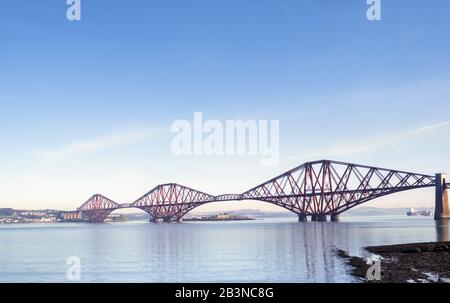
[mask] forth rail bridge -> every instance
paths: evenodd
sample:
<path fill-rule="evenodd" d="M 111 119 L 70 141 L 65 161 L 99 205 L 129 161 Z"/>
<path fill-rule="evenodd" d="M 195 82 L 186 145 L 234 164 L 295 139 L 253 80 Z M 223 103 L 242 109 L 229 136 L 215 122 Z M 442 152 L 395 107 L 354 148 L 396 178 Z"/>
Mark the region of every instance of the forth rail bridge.
<path fill-rule="evenodd" d="M 309 216 L 311 221 L 326 221 L 328 217 L 333 221 L 338 221 L 340 214 L 356 206 L 374 199 L 403 191 L 429 187 L 435 187 L 435 219 L 450 218 L 447 189 L 450 188 L 450 183 L 446 183 L 446 175 L 439 173 L 434 175 L 429 175 L 327 160 L 322 160 L 305 163 L 249 190 L 240 194 L 225 194 L 216 196 L 174 183 L 159 185 L 132 203 L 119 204 L 99 194 L 94 195 L 75 211 L 66 213 L 70 218 L 91 222 L 103 222 L 110 213 L 118 209 L 129 208 L 140 208 L 149 214 L 151 223 L 162 219 L 164 222 L 181 221 L 183 216 L 195 208 L 208 203 L 217 202 L 243 200 L 255 200 L 274 204 L 297 214 L 300 221 L 307 221 Z"/>

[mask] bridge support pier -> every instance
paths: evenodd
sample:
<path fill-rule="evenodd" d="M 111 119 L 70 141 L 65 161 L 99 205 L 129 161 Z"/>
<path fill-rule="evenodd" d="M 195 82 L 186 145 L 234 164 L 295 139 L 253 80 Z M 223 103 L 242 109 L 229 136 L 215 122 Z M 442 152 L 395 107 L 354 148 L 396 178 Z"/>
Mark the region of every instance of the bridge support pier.
<path fill-rule="evenodd" d="M 339 215 L 340 214 L 332 214 L 330 220 L 333 222 L 338 222 L 340 220 Z"/>
<path fill-rule="evenodd" d="M 316 221 L 321 222 L 326 222 L 327 220 L 327 215 L 323 214 L 315 214 L 311 215 L 311 221 L 316 222 Z"/>
<path fill-rule="evenodd" d="M 318 221 L 322 222 L 326 222 L 327 220 L 327 215 L 323 214 L 319 214 L 321 215 L 318 215 Z"/>
<path fill-rule="evenodd" d="M 171 223 L 172 221 L 172 217 L 164 217 L 163 220 L 163 222 L 167 223 Z"/>
<path fill-rule="evenodd" d="M 298 217 L 298 221 L 301 222 L 306 222 L 307 220 L 307 216 L 304 214 L 299 214 Z"/>
<path fill-rule="evenodd" d="M 446 219 L 450 218 L 450 211 L 448 197 L 448 191 L 446 187 L 447 178 L 447 174 L 438 173 L 436 176 L 436 188 L 435 195 L 436 193 L 435 202 L 435 211 L 434 218 L 435 220 Z"/>

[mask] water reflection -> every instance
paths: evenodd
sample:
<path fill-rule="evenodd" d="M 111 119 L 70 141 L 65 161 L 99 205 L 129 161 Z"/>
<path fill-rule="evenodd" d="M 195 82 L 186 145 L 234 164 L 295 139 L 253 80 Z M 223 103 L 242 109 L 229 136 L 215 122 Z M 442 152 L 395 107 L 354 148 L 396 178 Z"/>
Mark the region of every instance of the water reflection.
<path fill-rule="evenodd" d="M 100 224 L 78 224 L 28 225 L 22 229 L 12 226 L 0 226 L 0 243 L 6 243 L 8 248 L 0 251 L 0 282 L 64 282 L 67 256 L 80 256 L 82 264 L 82 281 L 87 282 L 344 282 L 355 281 L 348 274 L 348 266 L 333 253 L 335 248 L 343 249 L 353 255 L 364 253 L 364 246 L 416 242 L 449 241 L 449 221 L 436 222 L 429 218 L 406 218 L 402 216 L 378 217 L 343 217 L 341 222 L 297 222 L 296 218 L 273 219 L 236 222 L 208 222 L 172 224 L 126 223 Z"/>
<path fill-rule="evenodd" d="M 437 220 L 435 224 L 436 224 L 436 241 L 450 241 L 449 228 L 450 220 L 448 219 L 440 219 L 442 220 Z"/>

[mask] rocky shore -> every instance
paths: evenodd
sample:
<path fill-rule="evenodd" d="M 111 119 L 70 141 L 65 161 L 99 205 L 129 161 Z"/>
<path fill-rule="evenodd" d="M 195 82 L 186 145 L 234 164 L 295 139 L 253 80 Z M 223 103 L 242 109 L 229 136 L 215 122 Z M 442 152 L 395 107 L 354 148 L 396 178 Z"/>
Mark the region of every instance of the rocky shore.
<path fill-rule="evenodd" d="M 344 258 L 351 267 L 351 274 L 356 277 L 360 278 L 362 282 L 389 283 L 440 283 L 438 282 L 450 283 L 450 242 L 432 242 L 428 243 L 416 243 L 396 245 L 366 247 L 365 249 L 376 256 L 379 256 L 381 264 L 381 280 L 367 281 L 366 276 L 367 270 L 371 267 L 364 258 L 354 256 L 350 256 L 344 251 L 338 249 L 336 253 L 341 257 Z"/>

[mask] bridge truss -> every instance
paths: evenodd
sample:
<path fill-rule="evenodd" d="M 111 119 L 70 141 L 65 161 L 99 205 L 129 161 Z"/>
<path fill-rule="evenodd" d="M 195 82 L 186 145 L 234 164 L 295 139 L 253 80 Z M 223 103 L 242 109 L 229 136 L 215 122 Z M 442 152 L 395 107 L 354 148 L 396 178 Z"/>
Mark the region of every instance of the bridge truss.
<path fill-rule="evenodd" d="M 159 185 L 130 205 L 134 207 L 142 209 L 148 213 L 149 213 L 153 220 L 160 218 L 162 218 L 166 221 L 179 220 L 187 213 L 193 209 L 203 204 L 215 201 L 215 197 L 211 195 L 192 189 L 188 187 L 173 183 L 168 184 Z"/>
<path fill-rule="evenodd" d="M 402 191 L 435 186 L 436 182 L 435 176 L 369 166 L 326 160 L 305 163 L 241 194 L 228 194 L 215 196 L 184 186 L 174 183 L 159 185 L 132 203 L 128 204 L 119 204 L 101 195 L 95 195 L 78 208 L 91 222 L 102 222 L 109 213 L 119 208 L 134 207 L 141 209 L 150 214 L 152 222 L 160 219 L 169 222 L 179 220 L 191 210 L 206 203 L 236 200 L 256 200 L 274 204 L 289 210 L 301 216 L 336 216 L 353 207 L 377 198 Z M 445 185 L 449 188 L 450 184 Z"/>
<path fill-rule="evenodd" d="M 407 190 L 435 186 L 435 177 L 426 175 L 354 164 L 325 160 L 305 163 L 244 193 L 242 199 L 250 199 L 268 202 L 285 208 L 300 215 L 336 215 L 355 206 L 385 195 Z"/>
<path fill-rule="evenodd" d="M 90 198 L 82 205 L 77 209 L 79 211 L 86 217 L 88 221 L 93 222 L 103 222 L 110 213 L 115 210 L 122 207 L 121 205 L 99 194 L 95 194 Z"/>

